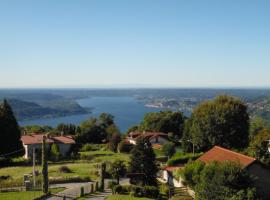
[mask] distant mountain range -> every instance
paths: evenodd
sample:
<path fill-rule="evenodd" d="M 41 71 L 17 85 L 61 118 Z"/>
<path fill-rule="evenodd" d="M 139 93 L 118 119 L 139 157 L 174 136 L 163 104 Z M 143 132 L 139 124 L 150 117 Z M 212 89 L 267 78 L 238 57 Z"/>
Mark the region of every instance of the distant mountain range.
<path fill-rule="evenodd" d="M 175 110 L 180 110 L 186 113 L 191 113 L 194 107 L 204 100 L 211 99 L 220 94 L 226 94 L 235 96 L 240 98 L 247 103 L 251 116 L 260 116 L 270 121 L 270 89 L 39 89 L 41 90 L 35 89 L 34 90 L 28 89 L 26 90 L 0 90 L 0 100 L 6 98 L 10 103 L 19 121 L 46 118 L 50 118 L 81 114 L 86 114 L 91 112 L 91 108 L 85 108 L 79 105 L 76 100 L 79 99 L 98 96 L 109 97 L 118 96 L 116 97 L 132 96 L 136 98 L 141 102 L 150 107 L 157 107 Z"/>

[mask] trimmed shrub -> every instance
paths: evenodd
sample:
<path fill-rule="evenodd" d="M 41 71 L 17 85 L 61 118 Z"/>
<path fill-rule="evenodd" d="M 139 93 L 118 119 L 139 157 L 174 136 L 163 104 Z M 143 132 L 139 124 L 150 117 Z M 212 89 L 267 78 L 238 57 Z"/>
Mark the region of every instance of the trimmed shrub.
<path fill-rule="evenodd" d="M 131 188 L 130 193 L 131 196 L 138 197 L 142 197 L 142 188 L 138 186 L 133 185 Z"/>
<path fill-rule="evenodd" d="M 126 142 L 124 139 L 123 141 L 121 141 L 118 145 L 118 152 L 123 153 L 130 153 L 130 152 L 134 146 L 134 145 L 131 144 Z"/>
<path fill-rule="evenodd" d="M 114 188 L 114 193 L 117 194 L 122 194 L 122 189 L 123 189 L 121 185 L 115 185 Z"/>
<path fill-rule="evenodd" d="M 60 168 L 58 169 L 60 173 L 71 173 L 72 171 L 66 166 L 60 166 L 62 167 L 58 167 Z"/>
<path fill-rule="evenodd" d="M 142 189 L 143 196 L 148 198 L 152 198 L 156 199 L 159 195 L 159 189 L 157 187 L 151 186 L 144 186 Z"/>

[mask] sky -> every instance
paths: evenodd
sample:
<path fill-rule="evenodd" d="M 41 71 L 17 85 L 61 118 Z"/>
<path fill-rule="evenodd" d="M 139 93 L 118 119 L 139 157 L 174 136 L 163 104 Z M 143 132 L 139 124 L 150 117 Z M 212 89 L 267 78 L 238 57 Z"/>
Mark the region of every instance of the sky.
<path fill-rule="evenodd" d="M 140 0 L 25 0 L 0 0 L 0 88 L 50 88 L 134 87 L 270 87 L 270 1 L 264 0 Z"/>

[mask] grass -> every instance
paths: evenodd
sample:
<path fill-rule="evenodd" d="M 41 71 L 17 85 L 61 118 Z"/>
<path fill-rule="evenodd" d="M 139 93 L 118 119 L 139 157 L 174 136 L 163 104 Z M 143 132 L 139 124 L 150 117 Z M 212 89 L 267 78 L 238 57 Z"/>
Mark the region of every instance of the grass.
<path fill-rule="evenodd" d="M 98 173 L 97 164 L 104 162 L 112 162 L 116 160 L 122 160 L 126 162 L 130 159 L 128 154 L 116 153 L 109 151 L 92 151 L 90 152 L 83 152 L 79 153 L 93 157 L 89 160 L 78 160 L 74 162 L 54 163 L 56 164 L 50 163 L 48 168 L 49 172 L 49 178 L 55 182 L 59 181 L 64 182 L 62 181 L 68 182 L 69 178 L 72 182 L 76 182 L 73 180 L 77 178 L 84 180 L 90 179 L 94 181 L 97 177 L 97 171 Z M 23 178 L 24 174 L 32 174 L 32 167 L 28 166 L 19 166 L 17 167 L 12 167 L 0 168 L 0 176 L 7 176 L 7 175 L 11 176 L 11 179 L 3 181 L 0 181 L 0 187 L 4 187 L 21 186 L 23 182 Z M 71 171 L 71 173 L 61 173 L 58 169 L 62 166 L 67 166 Z M 41 166 L 36 166 L 36 170 L 38 170 L 41 174 Z M 36 179 L 40 180 L 41 176 Z"/>
<path fill-rule="evenodd" d="M 89 157 L 91 162 L 96 163 L 104 162 L 108 161 L 112 162 L 116 160 L 122 160 L 128 162 L 129 160 L 129 155 L 127 154 L 121 153 L 117 153 L 110 151 L 90 151 L 86 152 L 80 152 L 80 155 L 87 157 L 87 156 Z"/>
<path fill-rule="evenodd" d="M 0 199 L 11 200 L 17 199 L 22 200 L 30 200 L 39 197 L 43 195 L 43 192 L 41 191 L 22 191 L 18 192 L 1 192 L 0 195 Z M 49 190 L 53 194 L 63 191 L 66 188 L 54 188 Z"/>
<path fill-rule="evenodd" d="M 133 197 L 129 195 L 112 195 L 108 197 L 107 196 L 106 200 L 121 200 L 119 199 L 124 200 L 151 200 L 153 199 L 145 198 Z"/>

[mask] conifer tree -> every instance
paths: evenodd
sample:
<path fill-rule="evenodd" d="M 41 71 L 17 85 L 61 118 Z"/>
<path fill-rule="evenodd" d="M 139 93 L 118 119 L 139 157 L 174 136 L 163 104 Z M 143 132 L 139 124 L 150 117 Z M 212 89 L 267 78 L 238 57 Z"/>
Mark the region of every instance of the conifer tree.
<path fill-rule="evenodd" d="M 14 157 L 23 155 L 24 152 L 19 150 L 23 149 L 22 143 L 20 139 L 21 135 L 20 130 L 18 124 L 11 107 L 7 101 L 6 98 L 0 106 L 0 154 L 5 154 L 16 151 L 17 151 L 19 152 L 10 155 Z"/>
<path fill-rule="evenodd" d="M 139 174 L 139 176 L 137 176 L 132 180 L 130 181 L 136 184 L 149 185 L 155 186 L 156 184 L 156 174 L 158 170 L 156 165 L 155 162 L 155 154 L 152 148 L 152 146 L 148 139 L 144 138 L 137 139 L 137 143 L 131 152 L 131 160 L 129 170 L 131 174 Z"/>

